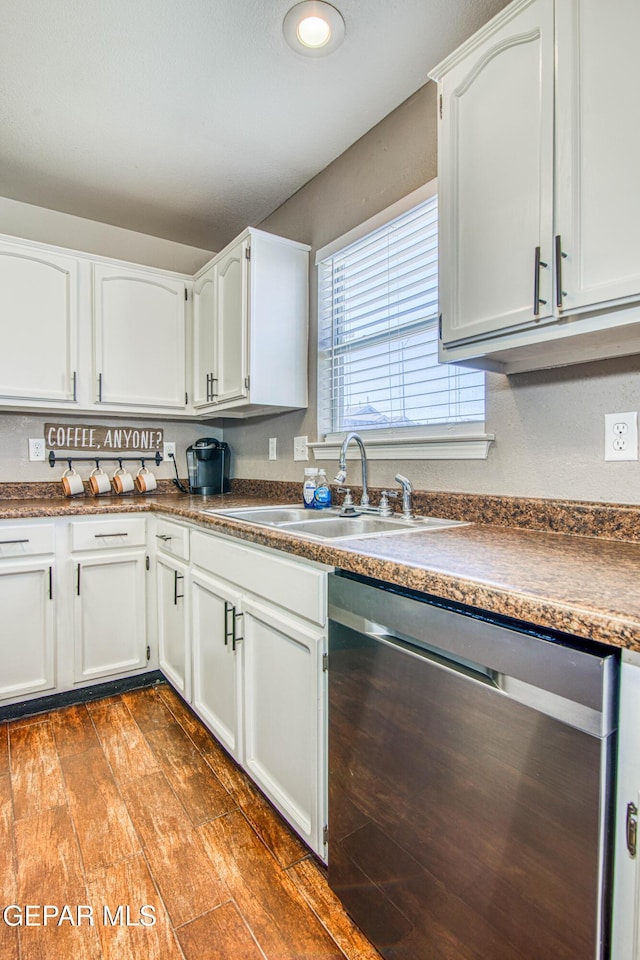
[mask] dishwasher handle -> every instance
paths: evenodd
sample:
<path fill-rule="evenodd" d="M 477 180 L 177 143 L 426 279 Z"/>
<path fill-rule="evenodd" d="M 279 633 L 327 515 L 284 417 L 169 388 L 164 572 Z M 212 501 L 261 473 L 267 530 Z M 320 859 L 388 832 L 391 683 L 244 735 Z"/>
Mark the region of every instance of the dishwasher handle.
<path fill-rule="evenodd" d="M 397 636 L 386 627 L 365 620 L 363 633 L 372 640 L 394 648 L 407 655 L 427 662 L 434 667 L 456 675 L 461 679 L 490 687 L 499 695 L 507 697 L 589 735 L 601 738 L 608 732 L 605 728 L 603 715 L 600 711 L 514 677 L 500 673 L 484 666 L 423 644 L 413 644 L 410 639 Z"/>
<path fill-rule="evenodd" d="M 408 655 L 429 662 L 435 666 L 456 674 L 469 680 L 486 684 L 495 688 L 500 689 L 493 672 L 469 661 L 459 660 L 443 653 L 411 642 L 393 634 L 387 628 L 374 624 L 368 624 L 365 631 L 368 637 L 388 646 L 397 648 Z"/>

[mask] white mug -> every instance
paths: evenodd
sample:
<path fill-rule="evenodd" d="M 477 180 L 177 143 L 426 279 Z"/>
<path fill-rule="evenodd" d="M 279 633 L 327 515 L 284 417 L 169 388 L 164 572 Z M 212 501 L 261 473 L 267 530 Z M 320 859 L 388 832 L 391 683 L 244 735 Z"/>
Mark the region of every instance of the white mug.
<path fill-rule="evenodd" d="M 66 496 L 71 497 L 84 493 L 84 485 L 81 476 L 70 466 L 64 473 L 61 479 L 64 492 Z"/>
<path fill-rule="evenodd" d="M 153 492 L 157 487 L 157 481 L 155 475 L 145 467 L 141 467 L 135 478 L 135 485 L 139 493 L 143 494 Z"/>
<path fill-rule="evenodd" d="M 117 494 L 122 494 L 130 492 L 134 489 L 134 480 L 131 474 L 122 467 L 120 467 L 114 472 L 113 483 L 113 488 Z"/>
<path fill-rule="evenodd" d="M 96 467 L 91 473 L 89 479 L 89 484 L 91 492 L 94 496 L 110 492 L 111 488 L 109 477 L 100 467 Z"/>

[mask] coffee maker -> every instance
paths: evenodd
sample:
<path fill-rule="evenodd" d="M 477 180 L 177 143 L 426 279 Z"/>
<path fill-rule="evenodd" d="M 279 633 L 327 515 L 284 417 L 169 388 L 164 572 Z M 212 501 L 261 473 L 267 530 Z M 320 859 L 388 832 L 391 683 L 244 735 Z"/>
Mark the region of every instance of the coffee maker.
<path fill-rule="evenodd" d="M 197 495 L 213 495 L 229 492 L 229 477 L 230 455 L 229 448 L 227 444 L 214 438 L 200 438 L 187 448 L 186 453 L 188 471 L 189 493 Z"/>

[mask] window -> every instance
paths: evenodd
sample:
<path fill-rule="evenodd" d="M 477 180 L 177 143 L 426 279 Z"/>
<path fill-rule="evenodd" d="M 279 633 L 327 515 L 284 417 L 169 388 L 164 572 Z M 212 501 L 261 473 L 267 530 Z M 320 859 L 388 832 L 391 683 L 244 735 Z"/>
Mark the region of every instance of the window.
<path fill-rule="evenodd" d="M 387 430 L 402 435 L 414 432 L 405 428 L 421 428 L 422 434 L 443 425 L 484 422 L 484 372 L 438 363 L 438 228 L 437 185 L 434 181 L 411 197 L 400 204 L 406 208 L 398 214 L 398 204 L 357 230 L 319 252 L 319 420 L 321 432 L 329 434 L 352 430 Z"/>

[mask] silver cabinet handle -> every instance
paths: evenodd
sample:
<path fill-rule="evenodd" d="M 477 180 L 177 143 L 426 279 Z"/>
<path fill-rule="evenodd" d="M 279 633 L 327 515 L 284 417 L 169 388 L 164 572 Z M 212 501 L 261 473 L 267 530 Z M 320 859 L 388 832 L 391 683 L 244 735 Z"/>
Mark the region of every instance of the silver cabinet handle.
<path fill-rule="evenodd" d="M 234 609 L 233 604 L 227 601 L 224 601 L 224 644 L 228 646 L 228 641 L 230 636 L 230 632 L 228 626 L 228 613 L 232 611 L 232 616 Z"/>
<path fill-rule="evenodd" d="M 94 538 L 102 538 L 121 537 L 125 537 L 129 534 L 126 532 L 119 532 L 117 533 L 104 533 L 94 534 Z"/>
<path fill-rule="evenodd" d="M 556 306 L 561 310 L 563 306 L 563 296 L 566 296 L 566 292 L 562 288 L 562 260 L 567 258 L 567 254 L 562 251 L 561 236 L 556 234 L 555 239 L 555 265 L 556 287 Z"/>
<path fill-rule="evenodd" d="M 11 540 L 4 540 L 0 541 L 0 545 L 8 545 L 13 544 L 30 543 L 29 539 L 15 539 Z"/>
<path fill-rule="evenodd" d="M 533 309 L 533 313 L 535 318 L 539 317 L 540 309 L 540 304 L 546 305 L 547 301 L 540 298 L 540 268 L 547 268 L 547 263 L 541 260 L 541 249 L 538 245 L 535 249 L 534 262 L 534 286 Z"/>
<path fill-rule="evenodd" d="M 235 606 L 233 609 L 232 634 L 232 650 L 235 651 L 237 642 L 238 642 L 244 639 L 242 636 L 238 636 L 236 631 L 237 627 L 237 620 L 244 617 L 244 613 L 236 613 Z"/>
<path fill-rule="evenodd" d="M 172 537 L 164 534 L 160 535 L 157 534 L 155 538 L 160 539 L 164 542 L 172 541 Z"/>
<path fill-rule="evenodd" d="M 99 373 L 98 378 L 98 402 L 102 402 L 102 377 L 103 377 L 102 373 Z"/>
<path fill-rule="evenodd" d="M 637 820 L 638 810 L 636 805 L 632 802 L 627 804 L 626 819 L 626 841 L 627 847 L 630 857 L 635 858 L 637 850 L 637 831 L 638 825 Z"/>
<path fill-rule="evenodd" d="M 184 598 L 184 594 L 178 594 L 178 580 L 183 580 L 185 575 L 180 575 L 177 570 L 174 570 L 174 605 L 177 606 L 178 600 Z"/>

